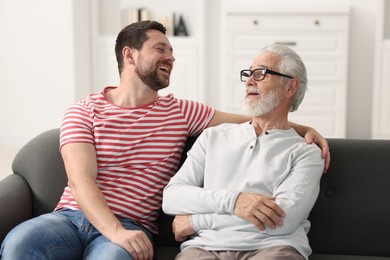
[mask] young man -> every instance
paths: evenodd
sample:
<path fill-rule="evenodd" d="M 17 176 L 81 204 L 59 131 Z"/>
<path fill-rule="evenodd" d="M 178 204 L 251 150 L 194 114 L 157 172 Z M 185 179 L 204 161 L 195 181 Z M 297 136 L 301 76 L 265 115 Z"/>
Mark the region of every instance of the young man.
<path fill-rule="evenodd" d="M 251 121 L 240 124 L 224 124 L 204 131 L 189 152 L 187 159 L 176 175 L 170 181 L 163 192 L 163 209 L 165 213 L 177 215 L 173 224 L 173 230 L 178 241 L 184 241 L 181 246 L 182 251 L 175 259 L 275 259 L 307 259 L 311 251 L 306 234 L 310 226 L 307 218 L 318 196 L 320 179 L 324 165 L 320 156 L 321 152 L 317 146 L 306 143 L 288 123 L 288 113 L 297 109 L 305 94 L 307 80 L 305 67 L 299 56 L 292 50 L 284 46 L 271 45 L 265 48 L 254 60 L 250 69 L 241 71 L 241 80 L 246 82 L 246 108 L 252 117 Z"/>
<path fill-rule="evenodd" d="M 25 255 L 32 259 L 56 259 L 60 257 L 70 259 L 86 258 L 95 259 L 153 259 L 152 234 L 157 232 L 156 222 L 161 204 L 163 188 L 177 170 L 185 142 L 188 136 L 199 135 L 207 126 L 215 126 L 223 122 L 244 122 L 248 117 L 220 112 L 206 105 L 192 101 L 175 99 L 172 95 L 158 96 L 158 90 L 168 86 L 174 59 L 172 47 L 165 33 L 165 28 L 156 21 L 143 21 L 126 26 L 117 37 L 115 49 L 120 77 L 119 87 L 107 87 L 101 93 L 92 94 L 71 106 L 66 112 L 61 126 L 60 147 L 69 182 L 54 212 L 36 218 L 23 223 L 10 232 L 4 242 L 0 253 L 4 259 L 22 259 Z M 308 128 L 308 140 L 317 139 L 325 154 L 329 155 L 327 143 L 315 130 Z M 296 126 L 300 129 L 305 132 L 306 127 Z"/>

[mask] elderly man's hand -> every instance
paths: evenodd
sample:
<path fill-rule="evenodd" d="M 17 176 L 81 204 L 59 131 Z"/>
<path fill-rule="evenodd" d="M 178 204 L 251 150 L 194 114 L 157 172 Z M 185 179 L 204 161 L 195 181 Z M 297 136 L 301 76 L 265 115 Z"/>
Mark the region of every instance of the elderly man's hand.
<path fill-rule="evenodd" d="M 173 232 L 175 236 L 175 240 L 179 242 L 186 240 L 189 236 L 195 233 L 193 229 L 191 224 L 190 215 L 177 215 L 174 220 L 172 224 L 173 230 Z"/>
<path fill-rule="evenodd" d="M 284 225 L 282 219 L 285 215 L 284 211 L 274 202 L 274 198 L 258 194 L 252 193 L 248 193 L 242 192 L 237 197 L 234 210 L 234 214 L 252 223 L 257 226 L 261 230 L 265 230 L 266 226 L 272 229 L 274 229 L 278 226 Z"/>

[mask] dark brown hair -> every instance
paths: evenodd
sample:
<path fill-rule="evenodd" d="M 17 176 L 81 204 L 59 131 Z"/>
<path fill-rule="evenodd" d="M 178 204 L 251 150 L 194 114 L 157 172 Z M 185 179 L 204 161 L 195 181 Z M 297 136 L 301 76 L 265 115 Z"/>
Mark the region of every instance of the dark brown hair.
<path fill-rule="evenodd" d="M 160 22 L 154 21 L 145 20 L 145 21 L 136 22 L 129 25 L 123 28 L 118 35 L 116 40 L 115 51 L 118 67 L 119 73 L 121 73 L 123 68 L 123 58 L 122 51 L 125 46 L 139 50 L 141 49 L 144 43 L 148 38 L 145 31 L 152 30 L 158 30 L 164 34 L 166 33 L 166 29 Z"/>

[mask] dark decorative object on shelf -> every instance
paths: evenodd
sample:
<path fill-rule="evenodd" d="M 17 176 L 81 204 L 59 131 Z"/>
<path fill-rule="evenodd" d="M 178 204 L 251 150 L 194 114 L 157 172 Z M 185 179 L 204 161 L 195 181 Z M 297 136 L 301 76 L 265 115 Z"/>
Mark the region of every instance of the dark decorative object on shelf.
<path fill-rule="evenodd" d="M 177 36 L 188 36 L 188 34 L 183 17 L 181 14 L 179 20 L 176 24 L 175 13 L 174 16 L 174 24 L 175 22 L 174 29 L 174 35 Z"/>

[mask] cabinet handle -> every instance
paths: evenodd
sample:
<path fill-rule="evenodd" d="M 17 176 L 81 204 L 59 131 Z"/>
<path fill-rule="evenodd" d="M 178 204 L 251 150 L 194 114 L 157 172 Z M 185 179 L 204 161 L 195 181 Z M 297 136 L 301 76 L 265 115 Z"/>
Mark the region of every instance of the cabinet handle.
<path fill-rule="evenodd" d="M 290 41 L 278 41 L 274 43 L 278 45 L 292 46 L 296 46 L 297 44 L 296 42 Z"/>

